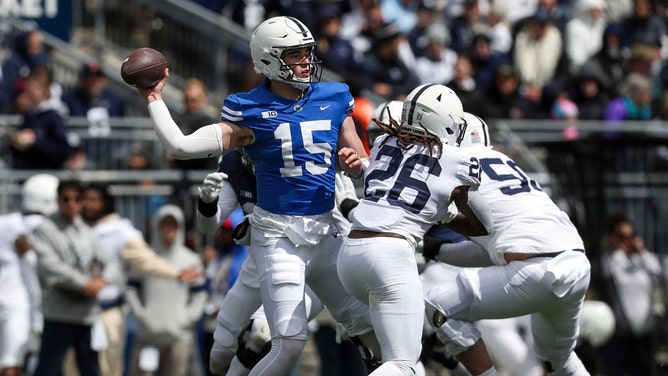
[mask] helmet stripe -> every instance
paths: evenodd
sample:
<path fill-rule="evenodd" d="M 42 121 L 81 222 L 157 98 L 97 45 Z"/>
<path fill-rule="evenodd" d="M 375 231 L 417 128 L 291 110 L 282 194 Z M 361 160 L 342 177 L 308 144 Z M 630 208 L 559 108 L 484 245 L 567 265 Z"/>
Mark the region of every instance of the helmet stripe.
<path fill-rule="evenodd" d="M 489 135 L 488 126 L 485 121 L 480 118 L 480 117 L 476 115 L 476 116 L 480 121 L 482 125 L 484 140 L 484 145 L 487 146 L 491 145 L 491 143 L 489 139 L 488 138 Z"/>
<path fill-rule="evenodd" d="M 419 90 L 411 100 L 409 112 L 406 120 L 408 125 L 409 124 L 413 124 L 413 118 L 417 102 L 418 99 L 425 90 L 432 86 L 437 85 L 435 84 L 427 84 Z"/>
<path fill-rule="evenodd" d="M 289 17 L 288 15 L 287 19 L 289 19 L 294 22 L 301 31 L 302 34 L 304 38 L 308 37 L 309 30 L 304 26 L 302 22 L 297 19 L 293 17 Z"/>

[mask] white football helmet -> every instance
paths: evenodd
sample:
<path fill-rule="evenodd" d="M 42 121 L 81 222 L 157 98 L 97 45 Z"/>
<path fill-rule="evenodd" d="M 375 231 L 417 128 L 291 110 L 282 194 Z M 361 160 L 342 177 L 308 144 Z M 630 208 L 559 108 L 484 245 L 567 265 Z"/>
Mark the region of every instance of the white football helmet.
<path fill-rule="evenodd" d="M 377 119 L 385 124 L 389 124 L 390 120 L 390 116 L 399 123 L 401 119 L 402 110 L 404 102 L 395 100 L 394 101 L 384 102 L 377 106 L 374 111 L 372 119 Z M 370 142 L 372 143 L 382 132 L 379 126 L 372 120 L 367 127 L 367 135 Z"/>
<path fill-rule="evenodd" d="M 280 16 L 270 18 L 262 22 L 253 32 L 250 42 L 251 54 L 255 71 L 271 79 L 287 83 L 301 90 L 306 89 L 310 83 L 319 81 L 321 72 L 320 62 L 316 60 L 314 52 L 317 43 L 308 28 L 300 21 L 293 17 Z M 310 48 L 310 56 L 311 74 L 306 78 L 296 78 L 289 65 L 284 62 L 283 58 L 287 50 L 293 50 L 300 48 Z"/>
<path fill-rule="evenodd" d="M 459 147 L 478 146 L 484 146 L 490 148 L 492 148 L 488 127 L 484 120 L 477 116 L 468 112 L 464 112 L 464 118 L 466 121 L 466 129 Z"/>
<path fill-rule="evenodd" d="M 32 176 L 24 182 L 21 189 L 22 199 L 22 210 L 25 212 L 40 213 L 45 215 L 49 215 L 57 211 L 57 189 L 59 182 L 58 178 L 49 174 L 40 173 Z"/>
<path fill-rule="evenodd" d="M 466 127 L 462 103 L 454 91 L 446 86 L 438 84 L 424 84 L 414 89 L 406 98 L 403 103 L 402 120 L 402 132 L 418 136 L 434 136 L 440 138 L 443 144 L 459 146 Z"/>
<path fill-rule="evenodd" d="M 583 304 L 581 315 L 579 338 L 588 340 L 592 346 L 597 347 L 607 342 L 613 336 L 615 329 L 615 317 L 614 313 L 608 304 L 602 301 L 590 300 L 585 300 Z"/>

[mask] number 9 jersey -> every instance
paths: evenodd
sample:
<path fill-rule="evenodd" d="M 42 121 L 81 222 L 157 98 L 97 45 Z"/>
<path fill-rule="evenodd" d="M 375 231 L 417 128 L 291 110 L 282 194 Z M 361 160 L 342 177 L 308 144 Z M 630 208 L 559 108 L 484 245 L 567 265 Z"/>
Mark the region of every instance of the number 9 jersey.
<path fill-rule="evenodd" d="M 470 153 L 463 148 L 444 145 L 442 155 L 438 159 L 439 149 L 436 145 L 431 156 L 428 147 L 414 142 L 409 149 L 402 149 L 393 137 L 382 144 L 390 135 L 380 135 L 374 142 L 370 157 L 370 164 L 365 174 L 365 197 L 361 200 L 354 213 L 352 229 L 379 232 L 389 232 L 403 235 L 415 247 L 430 227 L 440 221 L 446 213 L 452 191 L 459 186 L 469 186 L 476 187 L 480 184 L 479 175 L 470 173 L 475 166 L 469 159 Z"/>

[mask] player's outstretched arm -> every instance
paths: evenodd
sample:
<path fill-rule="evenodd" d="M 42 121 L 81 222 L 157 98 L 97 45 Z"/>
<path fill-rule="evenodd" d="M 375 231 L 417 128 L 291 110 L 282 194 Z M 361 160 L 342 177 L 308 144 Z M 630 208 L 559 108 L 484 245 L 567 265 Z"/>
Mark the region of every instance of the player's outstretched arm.
<path fill-rule="evenodd" d="M 138 88 L 139 93 L 145 98 L 155 131 L 163 146 L 167 152 L 177 159 L 186 159 L 207 158 L 221 155 L 224 151 L 231 150 L 237 147 L 246 145 L 252 141 L 254 135 L 250 129 L 227 123 L 221 123 L 206 125 L 198 129 L 190 135 L 184 135 L 173 119 L 162 97 L 162 92 L 169 76 L 167 68 L 164 77 L 158 84 L 151 88 Z"/>

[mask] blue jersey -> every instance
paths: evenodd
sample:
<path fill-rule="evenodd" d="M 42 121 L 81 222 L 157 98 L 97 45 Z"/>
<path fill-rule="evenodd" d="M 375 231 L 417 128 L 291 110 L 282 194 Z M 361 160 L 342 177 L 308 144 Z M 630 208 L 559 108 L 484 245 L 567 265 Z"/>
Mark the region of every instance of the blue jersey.
<path fill-rule="evenodd" d="M 271 213 L 291 215 L 316 215 L 331 211 L 334 206 L 335 162 L 339 132 L 345 119 L 353 109 L 354 101 L 346 83 L 312 83 L 303 97 L 297 101 L 284 98 L 271 93 L 266 83 L 261 85 L 247 93 L 232 94 L 225 99 L 222 111 L 222 120 L 253 129 L 255 139 L 251 144 L 244 147 L 249 156 L 254 160 L 257 183 L 257 205 Z"/>
<path fill-rule="evenodd" d="M 226 173 L 228 176 L 227 180 L 230 184 L 235 192 L 238 203 L 243 208 L 249 208 L 249 203 L 255 205 L 257 201 L 257 187 L 255 175 L 250 168 L 245 166 L 242 160 L 242 150 L 238 149 L 224 154 L 219 163 L 218 171 Z"/>

